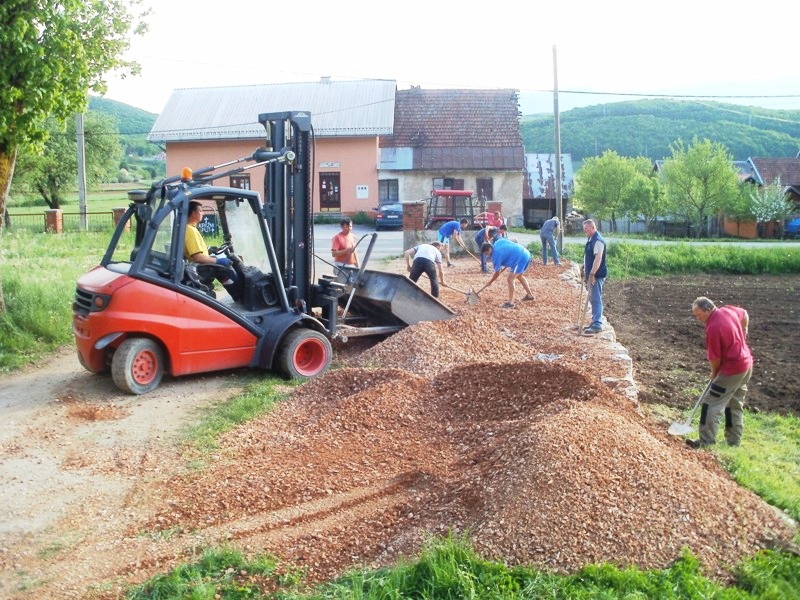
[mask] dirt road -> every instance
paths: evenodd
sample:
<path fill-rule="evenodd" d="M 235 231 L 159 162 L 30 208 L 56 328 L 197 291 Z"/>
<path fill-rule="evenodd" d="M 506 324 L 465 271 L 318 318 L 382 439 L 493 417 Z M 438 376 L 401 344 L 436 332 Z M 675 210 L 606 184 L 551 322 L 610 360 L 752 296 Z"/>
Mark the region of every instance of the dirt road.
<path fill-rule="evenodd" d="M 147 396 L 135 397 L 120 393 L 109 377 L 94 376 L 80 367 L 73 348 L 66 348 L 38 365 L 4 377 L 0 383 L 0 557 L 0 597 L 8 597 L 12 589 L 38 584 L 29 580 L 25 562 L 28 552 L 41 552 L 44 547 L 57 555 L 59 549 L 87 536 L 117 519 L 121 511 L 135 510 L 127 501 L 140 481 L 174 466 L 173 440 L 197 410 L 239 391 L 230 387 L 231 375 L 220 374 L 183 380 L 167 379 L 161 387 Z"/>

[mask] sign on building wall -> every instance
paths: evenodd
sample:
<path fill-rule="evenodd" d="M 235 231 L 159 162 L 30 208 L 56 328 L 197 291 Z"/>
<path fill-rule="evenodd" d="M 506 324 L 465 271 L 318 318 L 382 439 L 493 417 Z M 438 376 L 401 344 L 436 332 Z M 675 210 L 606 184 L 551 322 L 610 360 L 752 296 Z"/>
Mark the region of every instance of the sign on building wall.
<path fill-rule="evenodd" d="M 356 185 L 356 199 L 369 199 L 368 185 Z"/>

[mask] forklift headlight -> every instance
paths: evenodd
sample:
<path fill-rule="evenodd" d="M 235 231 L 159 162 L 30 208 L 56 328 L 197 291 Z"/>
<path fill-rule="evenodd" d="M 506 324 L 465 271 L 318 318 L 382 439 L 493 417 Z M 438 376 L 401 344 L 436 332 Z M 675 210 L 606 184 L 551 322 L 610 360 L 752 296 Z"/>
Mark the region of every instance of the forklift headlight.
<path fill-rule="evenodd" d="M 92 312 L 104 310 L 107 307 L 111 297 L 107 295 L 95 294 L 92 303 Z"/>

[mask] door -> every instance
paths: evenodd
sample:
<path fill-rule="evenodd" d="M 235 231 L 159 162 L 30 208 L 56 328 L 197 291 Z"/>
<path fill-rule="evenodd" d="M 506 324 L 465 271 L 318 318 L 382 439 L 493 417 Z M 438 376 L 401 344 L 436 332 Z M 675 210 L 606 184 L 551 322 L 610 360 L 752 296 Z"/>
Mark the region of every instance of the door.
<path fill-rule="evenodd" d="M 340 179 L 340 172 L 332 173 L 320 173 L 320 212 L 341 212 Z"/>

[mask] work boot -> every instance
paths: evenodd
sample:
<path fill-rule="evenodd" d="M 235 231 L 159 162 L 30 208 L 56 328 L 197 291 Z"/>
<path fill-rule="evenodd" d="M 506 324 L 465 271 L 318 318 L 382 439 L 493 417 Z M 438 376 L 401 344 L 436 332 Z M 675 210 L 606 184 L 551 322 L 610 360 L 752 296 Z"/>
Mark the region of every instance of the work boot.
<path fill-rule="evenodd" d="M 698 439 L 696 440 L 692 439 L 686 439 L 685 442 L 688 447 L 695 449 L 700 449 L 706 447 L 706 444 L 704 444 Z"/>

